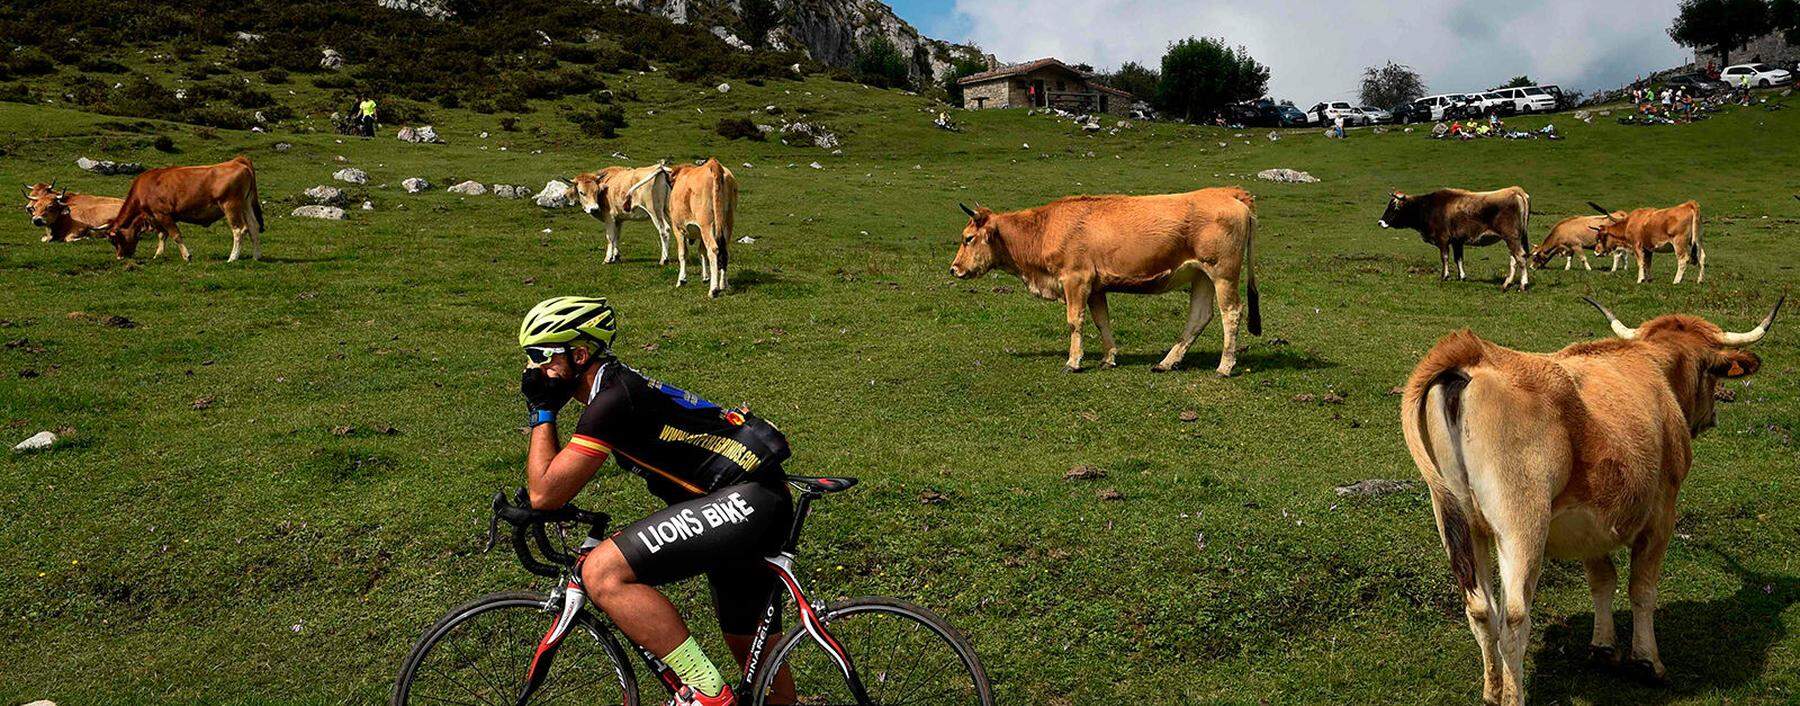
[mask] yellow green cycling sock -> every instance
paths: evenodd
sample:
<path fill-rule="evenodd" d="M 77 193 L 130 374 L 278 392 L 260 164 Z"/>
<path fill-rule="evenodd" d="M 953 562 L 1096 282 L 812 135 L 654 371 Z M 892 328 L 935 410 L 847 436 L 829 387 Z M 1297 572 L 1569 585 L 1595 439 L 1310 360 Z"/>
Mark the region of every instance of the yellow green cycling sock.
<path fill-rule="evenodd" d="M 716 696 L 724 689 L 724 680 L 718 669 L 706 656 L 691 634 L 687 639 L 668 654 L 661 657 L 662 661 L 674 671 L 684 684 L 709 697 Z"/>

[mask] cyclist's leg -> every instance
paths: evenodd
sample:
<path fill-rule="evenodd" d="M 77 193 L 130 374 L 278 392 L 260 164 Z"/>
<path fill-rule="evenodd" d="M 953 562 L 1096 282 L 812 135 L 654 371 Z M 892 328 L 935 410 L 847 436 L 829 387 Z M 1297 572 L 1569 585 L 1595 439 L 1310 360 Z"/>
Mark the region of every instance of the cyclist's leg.
<path fill-rule="evenodd" d="M 678 611 L 661 593 L 651 586 L 641 582 L 615 542 L 609 539 L 593 550 L 583 564 L 583 581 L 588 594 L 629 639 L 660 656 L 673 650 L 689 637 L 689 632 Z"/>
<path fill-rule="evenodd" d="M 752 561 L 738 561 L 716 568 L 707 574 L 716 611 L 724 639 L 739 665 L 747 665 L 756 629 L 774 592 L 781 589 L 777 575 L 759 559 Z M 796 704 L 797 700 L 793 678 L 785 664 L 776 676 L 775 685 L 766 702 L 773 706 Z M 777 612 L 771 624 L 771 633 L 764 645 L 764 659 L 783 636 L 781 614 Z"/>

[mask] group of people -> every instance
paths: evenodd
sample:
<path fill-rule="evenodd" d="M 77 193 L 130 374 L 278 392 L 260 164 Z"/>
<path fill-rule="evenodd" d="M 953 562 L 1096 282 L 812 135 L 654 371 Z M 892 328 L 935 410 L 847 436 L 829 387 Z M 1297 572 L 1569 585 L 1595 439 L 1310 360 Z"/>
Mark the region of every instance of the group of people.
<path fill-rule="evenodd" d="M 1563 139 L 1553 125 L 1547 125 L 1534 132 L 1507 129 L 1505 122 L 1500 119 L 1497 113 L 1490 112 L 1485 120 L 1453 121 L 1447 124 L 1443 122 L 1436 123 L 1431 132 L 1431 138 L 1438 139 L 1470 140 L 1489 137 L 1503 137 L 1509 139 L 1533 139 L 1539 137 L 1555 140 Z"/>

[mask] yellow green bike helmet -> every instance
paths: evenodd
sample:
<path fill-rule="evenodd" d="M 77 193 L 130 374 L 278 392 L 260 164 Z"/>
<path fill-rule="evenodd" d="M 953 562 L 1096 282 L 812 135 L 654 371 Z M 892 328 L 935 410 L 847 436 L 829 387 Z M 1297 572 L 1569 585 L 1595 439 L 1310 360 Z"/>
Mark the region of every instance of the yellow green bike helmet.
<path fill-rule="evenodd" d="M 532 308 L 524 318 L 519 331 L 519 343 L 522 348 L 565 346 L 583 341 L 589 341 L 598 344 L 599 352 L 609 351 L 617 332 L 616 314 L 605 298 L 591 297 L 563 296 L 544 300 Z"/>

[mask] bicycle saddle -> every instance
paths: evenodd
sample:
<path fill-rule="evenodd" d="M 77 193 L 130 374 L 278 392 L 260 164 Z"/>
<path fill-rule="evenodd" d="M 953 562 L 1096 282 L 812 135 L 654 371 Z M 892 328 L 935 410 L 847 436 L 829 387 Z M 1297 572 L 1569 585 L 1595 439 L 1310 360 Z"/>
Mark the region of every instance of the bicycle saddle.
<path fill-rule="evenodd" d="M 789 475 L 785 477 L 788 482 L 796 485 L 806 490 L 821 493 L 831 493 L 846 490 L 858 483 L 856 478 L 836 477 L 814 477 Z"/>

